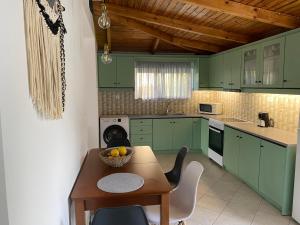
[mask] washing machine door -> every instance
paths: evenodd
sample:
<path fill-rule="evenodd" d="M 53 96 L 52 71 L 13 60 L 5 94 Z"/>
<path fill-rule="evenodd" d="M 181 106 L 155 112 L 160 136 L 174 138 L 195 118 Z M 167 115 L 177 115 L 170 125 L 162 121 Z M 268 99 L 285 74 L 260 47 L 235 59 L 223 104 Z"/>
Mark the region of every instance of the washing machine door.
<path fill-rule="evenodd" d="M 107 127 L 104 132 L 103 135 L 103 139 L 105 142 L 107 144 L 112 142 L 112 140 L 120 140 L 124 141 L 127 140 L 128 135 L 124 128 L 118 125 L 112 125 L 108 127 Z"/>

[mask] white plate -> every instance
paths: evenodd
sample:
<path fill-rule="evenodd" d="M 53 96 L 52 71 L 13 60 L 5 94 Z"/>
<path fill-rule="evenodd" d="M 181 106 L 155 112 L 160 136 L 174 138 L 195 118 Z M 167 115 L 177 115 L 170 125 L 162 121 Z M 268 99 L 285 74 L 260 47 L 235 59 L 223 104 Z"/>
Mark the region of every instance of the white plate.
<path fill-rule="evenodd" d="M 139 189 L 144 185 L 144 181 L 143 177 L 140 176 L 132 173 L 116 173 L 109 175 L 102 178 L 97 182 L 97 187 L 101 190 L 105 192 L 114 193 L 125 193 L 134 191 Z"/>

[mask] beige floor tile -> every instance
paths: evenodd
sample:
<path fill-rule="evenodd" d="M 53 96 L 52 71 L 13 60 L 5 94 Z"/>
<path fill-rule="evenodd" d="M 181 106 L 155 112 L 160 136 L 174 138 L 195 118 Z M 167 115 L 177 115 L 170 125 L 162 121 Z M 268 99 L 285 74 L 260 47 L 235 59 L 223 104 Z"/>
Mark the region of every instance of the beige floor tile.
<path fill-rule="evenodd" d="M 216 197 L 222 199 L 226 201 L 230 201 L 238 191 L 240 185 L 237 183 L 233 182 L 233 183 L 222 181 L 221 180 L 217 182 L 208 190 L 207 194 L 210 196 Z"/>
<path fill-rule="evenodd" d="M 214 224 L 215 225 L 251 225 L 252 220 L 247 217 L 236 216 L 234 217 L 229 217 L 225 215 L 220 215 Z"/>
<path fill-rule="evenodd" d="M 220 213 L 217 213 L 208 209 L 198 206 L 197 207 L 194 213 L 190 219 L 186 221 L 186 225 L 190 225 L 194 224 L 201 225 L 212 225 L 217 218 L 219 214 Z"/>
<path fill-rule="evenodd" d="M 279 215 L 269 214 L 264 212 L 258 211 L 258 212 L 255 216 L 252 225 L 289 225 L 290 221 L 290 218 L 288 217 L 283 216 Z"/>
<path fill-rule="evenodd" d="M 198 206 L 201 207 L 208 209 L 217 213 L 219 213 L 223 211 L 226 206 L 227 202 L 221 199 L 214 197 L 208 196 L 210 195 L 205 194 L 203 197 L 198 200 Z"/>
<path fill-rule="evenodd" d="M 299 225 L 299 223 L 298 223 L 293 219 L 291 217 L 289 225 Z"/>

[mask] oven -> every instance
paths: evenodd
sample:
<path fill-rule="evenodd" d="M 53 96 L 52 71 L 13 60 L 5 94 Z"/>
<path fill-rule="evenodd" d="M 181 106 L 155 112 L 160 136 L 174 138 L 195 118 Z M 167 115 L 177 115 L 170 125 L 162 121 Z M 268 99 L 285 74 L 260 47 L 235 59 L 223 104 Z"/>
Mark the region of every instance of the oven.
<path fill-rule="evenodd" d="M 223 154 L 224 134 L 224 123 L 220 121 L 212 119 L 209 119 L 209 140 L 208 157 L 214 161 L 221 166 L 223 166 Z"/>

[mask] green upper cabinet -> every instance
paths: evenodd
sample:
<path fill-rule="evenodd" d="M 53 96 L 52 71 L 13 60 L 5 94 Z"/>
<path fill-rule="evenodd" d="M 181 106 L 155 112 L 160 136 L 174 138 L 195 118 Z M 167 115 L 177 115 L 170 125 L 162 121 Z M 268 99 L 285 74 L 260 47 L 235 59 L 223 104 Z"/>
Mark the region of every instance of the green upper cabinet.
<path fill-rule="evenodd" d="M 209 63 L 209 87 L 218 88 L 222 88 L 224 83 L 224 61 L 222 53 L 221 55 L 215 55 L 210 58 Z"/>
<path fill-rule="evenodd" d="M 260 78 L 259 69 L 259 45 L 253 45 L 251 46 L 243 49 L 242 52 L 242 63 L 241 82 L 241 86 L 244 87 L 255 87 L 259 86 L 259 82 L 262 82 Z"/>
<path fill-rule="evenodd" d="M 134 72 L 134 57 L 128 56 L 118 56 L 117 59 L 117 87 L 125 87 L 123 88 L 130 87 L 128 88 L 136 86 L 135 85 Z"/>
<path fill-rule="evenodd" d="M 285 53 L 284 74 L 284 82 L 283 87 L 286 88 L 300 88 L 300 36 L 300 32 L 299 32 L 288 35 L 286 38 L 285 49 Z"/>
<path fill-rule="evenodd" d="M 240 89 L 241 66 L 241 50 L 235 50 L 224 54 L 224 83 L 223 87 L 226 89 Z"/>
<path fill-rule="evenodd" d="M 112 58 L 112 62 L 109 64 L 103 64 L 101 60 L 101 54 L 98 54 L 98 71 L 99 75 L 98 82 L 98 87 L 103 88 L 130 88 L 134 87 L 134 57 L 130 56 L 117 56 L 113 55 Z"/>
<path fill-rule="evenodd" d="M 201 118 L 194 118 L 192 121 L 193 125 L 191 126 L 193 127 L 192 130 L 193 138 L 192 145 L 192 149 L 195 150 L 201 150 Z"/>
<path fill-rule="evenodd" d="M 205 58 L 203 57 L 199 58 L 199 88 L 205 88 L 209 86 L 209 58 L 207 57 Z"/>
<path fill-rule="evenodd" d="M 154 119 L 153 122 L 153 146 L 154 150 L 172 150 L 173 144 L 173 119 Z"/>
<path fill-rule="evenodd" d="M 112 61 L 110 64 L 106 64 L 102 63 L 101 58 L 101 54 L 98 54 L 98 74 L 99 72 L 98 81 L 98 87 L 116 87 L 117 73 L 117 60 L 116 62 L 117 57 L 116 56 L 112 56 Z"/>
<path fill-rule="evenodd" d="M 224 151 L 223 160 L 225 169 L 235 175 L 238 176 L 239 157 L 240 139 L 240 132 L 234 129 L 230 128 L 226 126 L 224 129 Z"/>
<path fill-rule="evenodd" d="M 264 41 L 260 43 L 252 45 L 243 49 L 242 62 L 241 85 L 242 87 L 269 88 L 281 88 L 283 84 L 284 49 L 285 38 L 278 38 L 268 41 Z"/>
<path fill-rule="evenodd" d="M 248 134 L 244 133 L 240 133 L 240 138 L 239 159 L 239 166 L 238 173 L 240 178 L 255 190 L 258 191 L 259 173 L 260 148 L 260 139 Z"/>
<path fill-rule="evenodd" d="M 273 40 L 264 42 L 261 45 L 261 60 L 262 58 L 261 65 L 261 69 L 260 67 L 261 75 L 262 87 L 271 88 L 282 88 L 283 84 L 284 59 L 284 47 L 285 39 L 283 38 L 278 38 Z"/>
<path fill-rule="evenodd" d="M 209 126 L 208 121 L 209 120 L 201 118 L 201 149 L 203 154 L 208 155 L 208 149 L 209 133 Z"/>
<path fill-rule="evenodd" d="M 190 118 L 177 118 L 179 119 L 174 119 L 173 128 L 173 145 L 172 149 L 177 149 L 179 150 L 182 146 L 186 146 L 190 148 L 192 147 L 192 132 L 193 120 Z"/>

